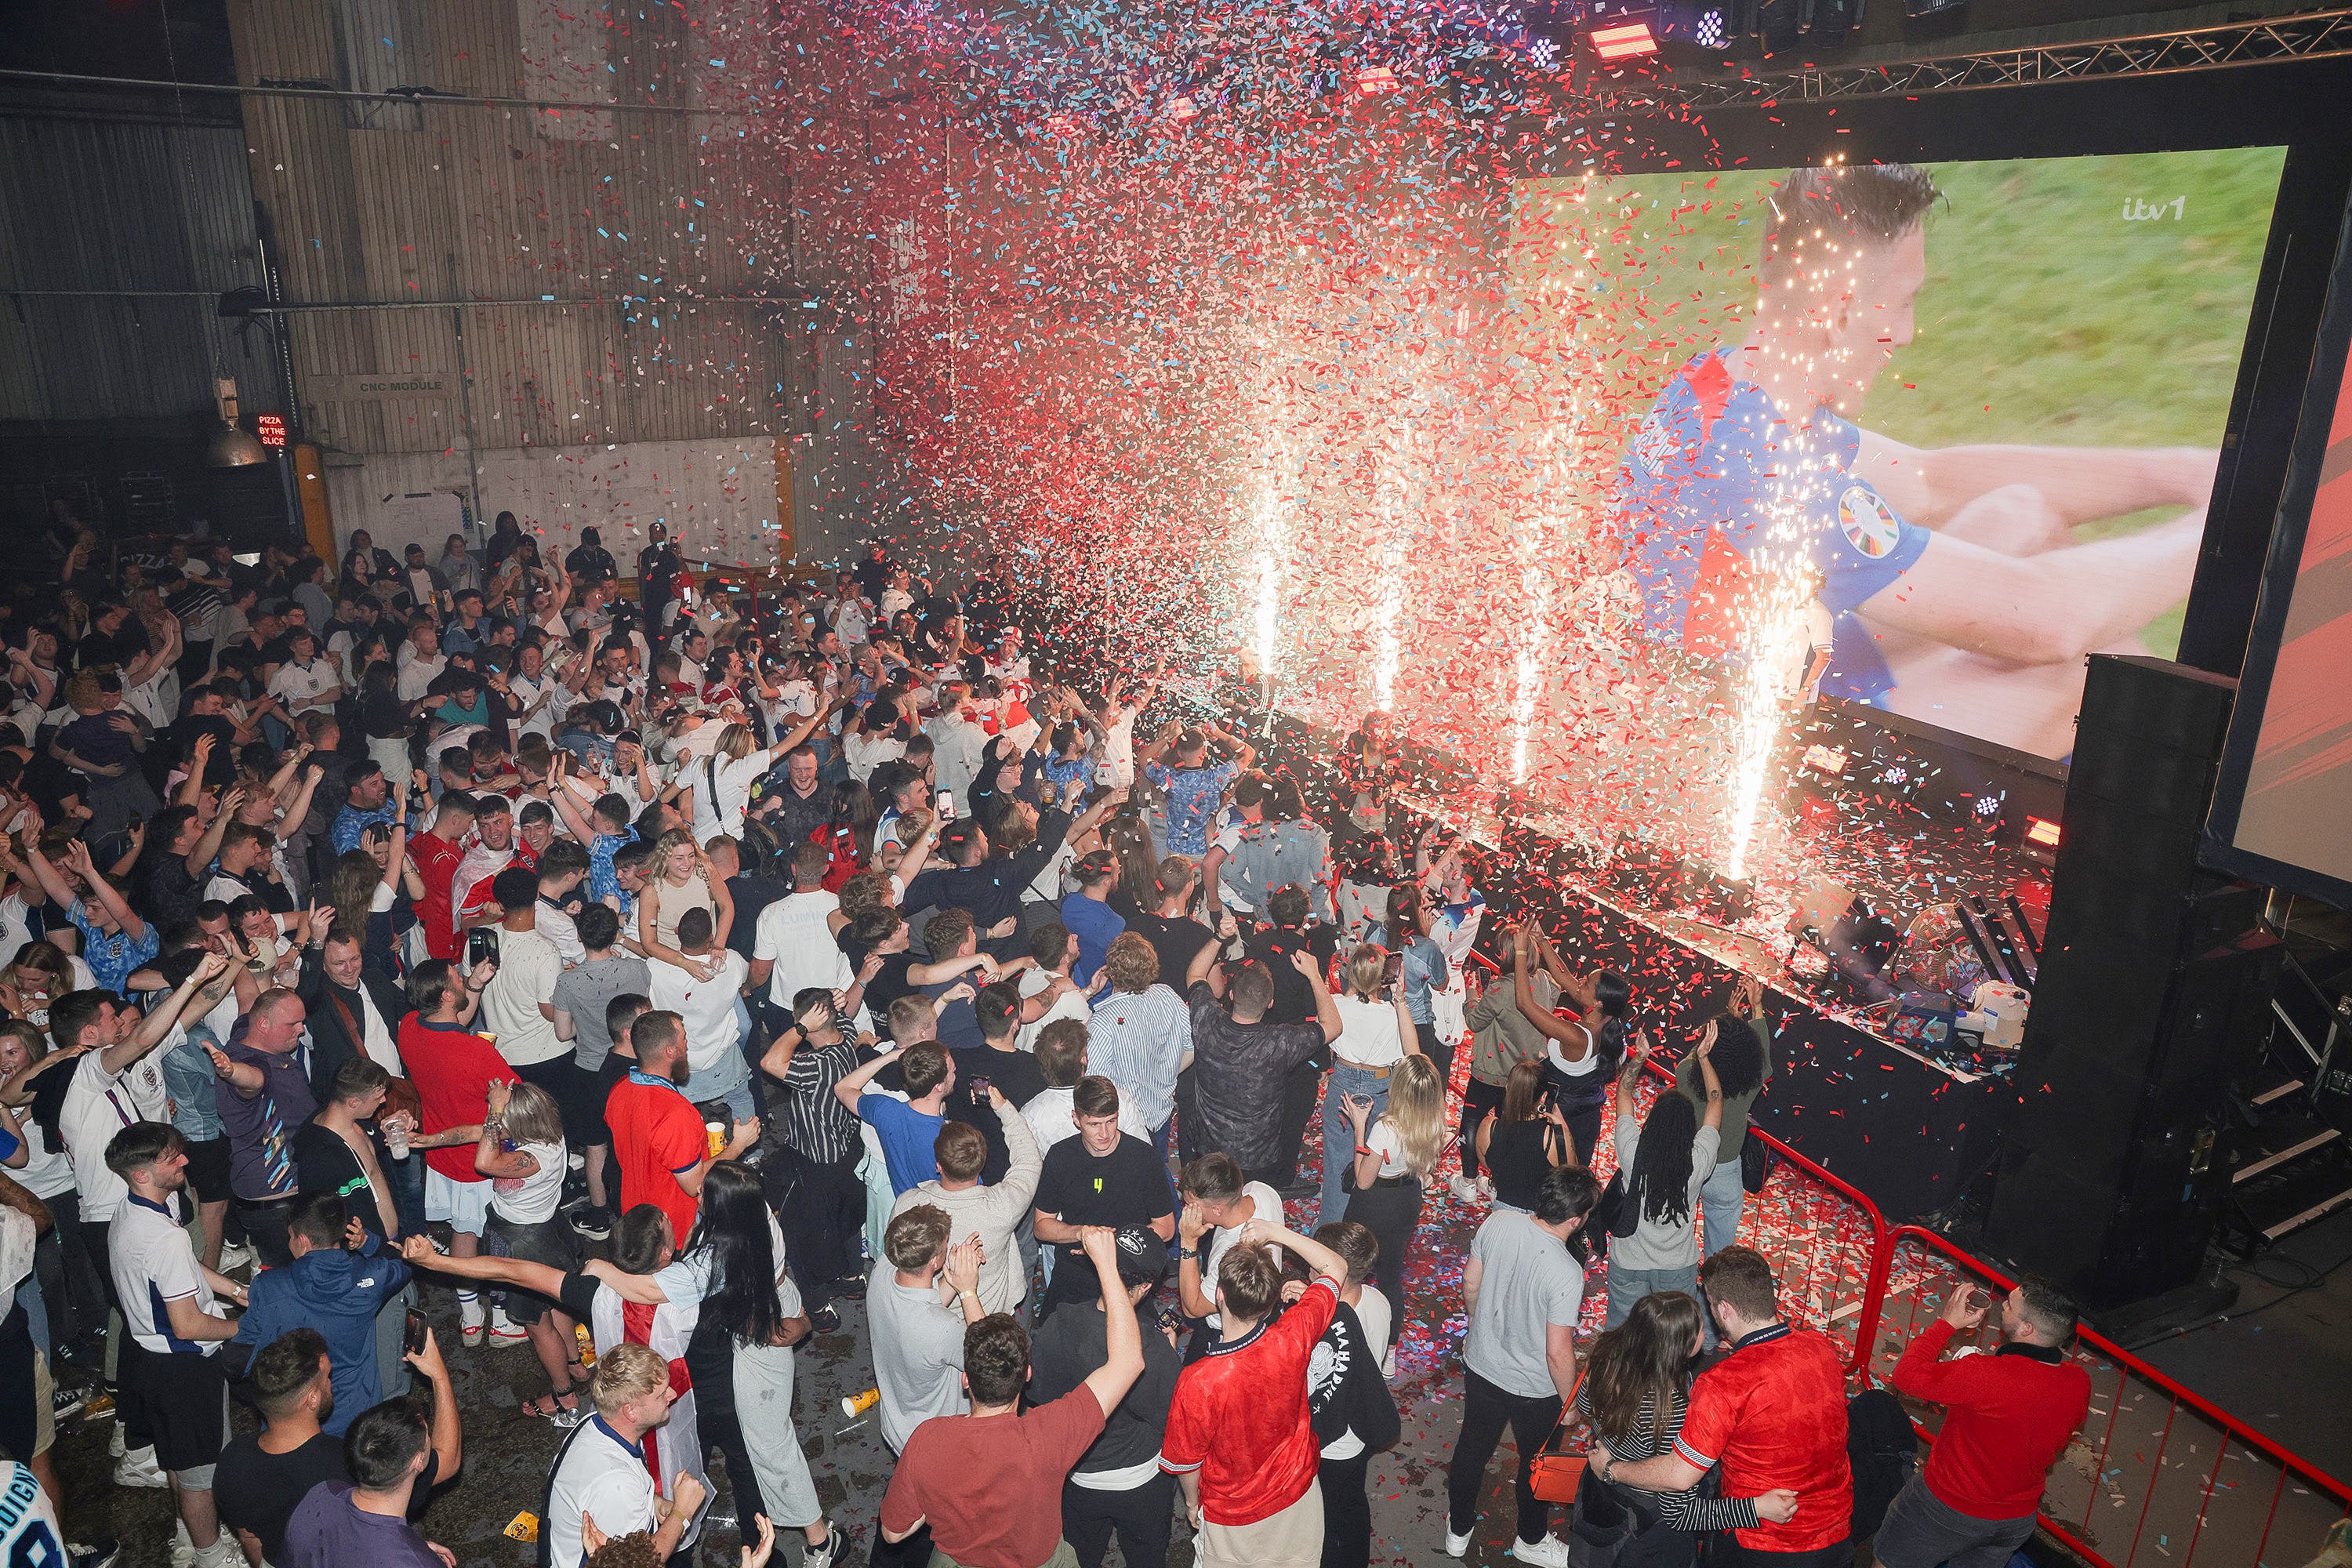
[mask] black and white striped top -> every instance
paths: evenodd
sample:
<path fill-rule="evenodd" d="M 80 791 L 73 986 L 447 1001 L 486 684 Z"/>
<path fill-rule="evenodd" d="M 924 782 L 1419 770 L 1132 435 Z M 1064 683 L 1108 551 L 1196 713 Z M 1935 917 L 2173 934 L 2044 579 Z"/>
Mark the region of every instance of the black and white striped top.
<path fill-rule="evenodd" d="M 1759 1527 L 1760 1522 L 1753 1499 L 1705 1497 L 1695 1490 L 1652 1494 L 1664 1519 L 1674 1530 L 1694 1533 Z M 1674 1397 L 1668 1420 L 1662 1434 L 1656 1428 L 1654 1395 L 1646 1395 L 1633 1431 L 1622 1435 L 1600 1434 L 1620 1464 L 1635 1463 L 1672 1450 L 1686 1413 L 1686 1394 L 1679 1392 Z M 1591 1415 L 1589 1382 L 1577 1389 L 1576 1413 L 1589 1422 Z"/>

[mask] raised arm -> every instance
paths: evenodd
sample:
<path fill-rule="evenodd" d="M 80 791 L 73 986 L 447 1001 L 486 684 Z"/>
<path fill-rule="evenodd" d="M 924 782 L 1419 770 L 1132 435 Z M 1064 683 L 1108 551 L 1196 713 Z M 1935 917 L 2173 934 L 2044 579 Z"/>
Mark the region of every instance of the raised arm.
<path fill-rule="evenodd" d="M 842 1078 L 835 1084 L 834 1092 L 837 1100 L 854 1114 L 856 1110 L 858 1100 L 876 1074 L 890 1062 L 898 1059 L 903 1049 L 895 1046 Z"/>
<path fill-rule="evenodd" d="M 1144 1369 L 1140 1333 L 1133 1303 L 1118 1276 L 1115 1232 L 1108 1226 L 1086 1226 L 1079 1242 L 1087 1258 L 1094 1264 L 1101 1282 L 1107 1341 L 1105 1363 L 1088 1375 L 1084 1385 L 1093 1394 L 1106 1419 L 1116 1410 Z"/>
<path fill-rule="evenodd" d="M 1711 1060 L 1711 1053 L 1717 1039 L 1717 1024 L 1710 1019 L 1694 1053 L 1701 1072 L 1706 1099 L 1703 1123 L 1705 1127 L 1719 1129 L 1724 1112 L 1724 1097 L 1718 1075 Z"/>
<path fill-rule="evenodd" d="M 1290 964 L 1308 984 L 1315 1000 L 1317 1018 L 1327 1044 L 1341 1036 L 1344 1026 L 1334 999 L 1326 984 L 1323 970 L 1311 952 L 1302 949 L 1289 954 Z"/>

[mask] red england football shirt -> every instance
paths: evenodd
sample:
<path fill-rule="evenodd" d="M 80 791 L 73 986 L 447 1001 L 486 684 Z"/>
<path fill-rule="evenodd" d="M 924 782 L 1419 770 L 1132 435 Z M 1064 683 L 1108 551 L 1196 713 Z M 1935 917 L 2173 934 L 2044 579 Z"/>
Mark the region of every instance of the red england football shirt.
<path fill-rule="evenodd" d="M 1203 1518 L 1224 1527 L 1261 1522 L 1299 1500 L 1317 1482 L 1320 1454 L 1313 1436 L 1307 1401 L 1307 1372 L 1311 1353 L 1334 1315 L 1339 1294 L 1332 1280 L 1319 1277 L 1300 1300 L 1238 1342 L 1220 1342 L 1179 1375 L 1163 1438 L 1160 1468 L 1174 1474 L 1198 1470 Z"/>
<path fill-rule="evenodd" d="M 455 962 L 461 947 L 454 925 L 451 882 L 465 855 L 461 846 L 429 831 L 413 836 L 407 842 L 407 854 L 415 866 L 426 892 L 415 905 L 429 953 L 435 958 Z"/>
<path fill-rule="evenodd" d="M 487 1113 L 487 1088 L 492 1080 L 512 1080 L 516 1076 L 490 1041 L 458 1026 L 429 1025 L 413 1011 L 400 1022 L 396 1044 L 407 1076 L 417 1090 L 421 1103 L 420 1131 L 430 1134 L 481 1121 Z M 475 1167 L 475 1145 L 468 1144 L 425 1151 L 427 1166 L 453 1180 L 470 1183 L 487 1180 Z"/>
<path fill-rule="evenodd" d="M 672 1221 L 674 1243 L 682 1249 L 692 1230 L 699 1201 L 678 1184 L 677 1174 L 693 1170 L 709 1154 L 708 1133 L 700 1116 L 683 1090 L 669 1082 L 632 1068 L 608 1097 L 604 1117 L 613 1135 L 613 1153 L 620 1173 L 620 1213 L 649 1202 L 662 1208 Z"/>
<path fill-rule="evenodd" d="M 1721 1460 L 1723 1496 L 1747 1498 L 1785 1487 L 1800 1494 L 1799 1510 L 1791 1521 L 1735 1531 L 1740 1544 L 1765 1552 L 1801 1552 L 1833 1546 L 1848 1538 L 1853 1507 L 1852 1474 L 1846 1447 L 1847 1429 L 1843 1362 L 1831 1341 L 1818 1333 L 1780 1324 L 1748 1336 L 1727 1357 L 1696 1379 L 1675 1450 L 1704 1471 Z"/>

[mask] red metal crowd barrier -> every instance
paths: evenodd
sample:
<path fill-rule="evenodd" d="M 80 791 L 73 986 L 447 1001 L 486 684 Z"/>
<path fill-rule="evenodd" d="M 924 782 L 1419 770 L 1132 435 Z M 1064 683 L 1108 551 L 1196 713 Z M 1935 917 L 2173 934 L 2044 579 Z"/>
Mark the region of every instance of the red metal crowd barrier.
<path fill-rule="evenodd" d="M 2091 1413 L 2073 1445 L 2053 1468 L 2039 1515 L 2048 1532 L 2101 1568 L 2190 1568 L 2195 1563 L 2291 1568 L 2317 1553 L 2330 1527 L 2352 1512 L 2352 1487 L 2302 1459 L 2087 1328 L 2079 1336 L 2073 1354 L 2092 1378 Z M 1935 1319 L 1957 1277 L 2007 1293 L 2014 1281 L 1927 1229 L 1906 1225 L 1885 1233 L 1863 1313 L 1867 1373 L 1875 1383 L 1887 1380 L 1904 1348 Z M 1931 1444 L 1942 1412 L 1931 1405 L 1914 1413 L 1915 1424 Z M 2268 1556 L 2273 1540 L 2281 1543 L 2282 1558 Z"/>

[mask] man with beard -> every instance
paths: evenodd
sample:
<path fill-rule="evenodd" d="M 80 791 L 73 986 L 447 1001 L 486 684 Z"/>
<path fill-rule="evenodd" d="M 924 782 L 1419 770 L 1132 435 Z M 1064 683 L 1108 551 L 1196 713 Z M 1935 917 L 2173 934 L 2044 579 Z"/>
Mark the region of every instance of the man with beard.
<path fill-rule="evenodd" d="M 718 1152 L 711 1152 L 701 1115 L 685 1091 L 691 1076 L 684 1022 L 677 1012 L 653 1010 L 643 1014 L 630 1027 L 630 1041 L 638 1063 L 611 1092 L 604 1110 L 621 1184 L 619 1208 L 624 1214 L 639 1204 L 653 1203 L 669 1217 L 675 1236 L 691 1236 L 703 1183 L 712 1164 L 741 1155 L 759 1139 L 760 1124 L 756 1118 L 737 1121 L 730 1141 Z"/>

